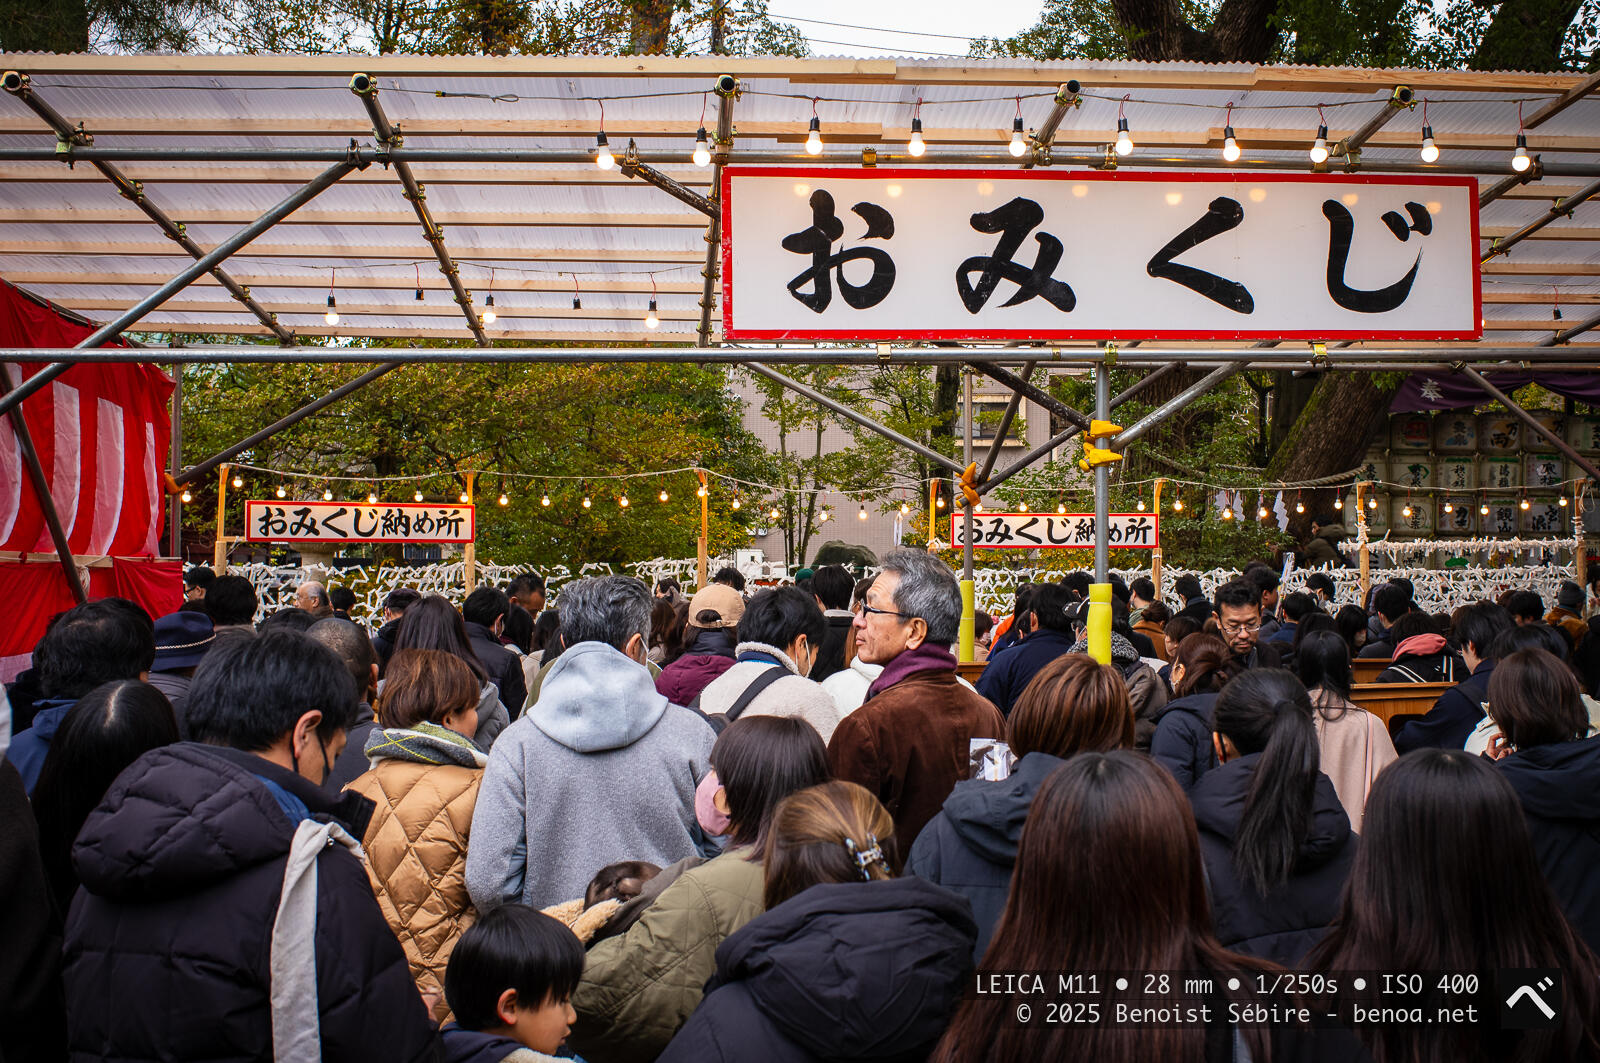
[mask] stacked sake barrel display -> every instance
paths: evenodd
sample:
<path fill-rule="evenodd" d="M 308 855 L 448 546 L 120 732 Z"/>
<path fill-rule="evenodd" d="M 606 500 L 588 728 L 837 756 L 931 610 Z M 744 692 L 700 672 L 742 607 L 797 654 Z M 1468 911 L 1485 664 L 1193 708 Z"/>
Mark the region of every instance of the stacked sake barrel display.
<path fill-rule="evenodd" d="M 1380 538 L 1387 532 L 1394 538 L 1506 537 L 1553 538 L 1571 534 L 1571 482 L 1583 476 L 1548 440 L 1526 428 L 1520 420 L 1500 412 L 1478 414 L 1466 410 L 1437 413 L 1407 413 L 1391 415 L 1386 447 L 1370 450 L 1359 478 L 1383 481 L 1387 485 L 1377 490 L 1378 507 L 1366 509 L 1370 538 Z M 1600 455 L 1600 417 L 1543 410 L 1531 412 L 1543 424 L 1559 434 L 1579 453 Z M 1354 506 L 1353 494 L 1345 505 Z"/>

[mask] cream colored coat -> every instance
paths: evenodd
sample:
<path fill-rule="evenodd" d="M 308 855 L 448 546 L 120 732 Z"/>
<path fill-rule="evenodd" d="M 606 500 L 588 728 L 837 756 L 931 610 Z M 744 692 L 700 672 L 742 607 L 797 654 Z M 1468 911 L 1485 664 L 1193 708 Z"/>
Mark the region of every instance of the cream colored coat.
<path fill-rule="evenodd" d="M 1325 690 L 1318 689 L 1310 695 L 1316 710 L 1314 717 L 1320 748 L 1320 770 L 1329 777 L 1348 816 L 1353 830 L 1360 833 L 1365 802 L 1374 780 L 1380 771 L 1399 757 L 1384 722 L 1377 716 Z M 1336 718 L 1331 720 L 1325 717 L 1324 711 L 1335 714 Z"/>

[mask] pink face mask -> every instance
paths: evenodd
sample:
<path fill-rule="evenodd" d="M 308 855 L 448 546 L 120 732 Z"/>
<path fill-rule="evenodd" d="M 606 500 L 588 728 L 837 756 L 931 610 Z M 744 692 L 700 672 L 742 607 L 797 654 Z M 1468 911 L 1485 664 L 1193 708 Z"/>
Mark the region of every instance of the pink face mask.
<path fill-rule="evenodd" d="M 729 817 L 718 810 L 713 801 L 715 794 L 722 788 L 715 771 L 707 773 L 696 790 L 695 805 L 697 820 L 701 827 L 711 836 L 720 836 L 726 833 L 730 825 Z"/>

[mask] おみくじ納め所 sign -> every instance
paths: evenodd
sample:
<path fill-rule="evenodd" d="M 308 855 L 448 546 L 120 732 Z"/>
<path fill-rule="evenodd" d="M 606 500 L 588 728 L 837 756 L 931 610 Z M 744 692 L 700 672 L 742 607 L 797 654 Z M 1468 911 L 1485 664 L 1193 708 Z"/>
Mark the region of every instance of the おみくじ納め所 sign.
<path fill-rule="evenodd" d="M 1030 549 L 1035 548 L 1092 548 L 1095 544 L 1096 518 L 1091 514 L 982 513 L 974 515 L 972 542 L 974 548 Z M 1152 549 L 1159 546 L 1159 517 L 1153 513 L 1109 514 L 1107 533 L 1109 546 L 1119 549 Z M 952 519 L 951 546 L 960 549 L 966 545 L 964 518 L 958 514 Z"/>
<path fill-rule="evenodd" d="M 472 505 L 412 503 L 361 504 L 332 501 L 283 502 L 250 500 L 246 502 L 245 540 L 250 541 L 303 543 L 354 542 L 460 543 L 472 542 L 475 531 L 475 511 Z"/>
<path fill-rule="evenodd" d="M 1481 335 L 1476 182 L 1472 178 L 1350 175 L 1197 174 L 731 167 L 723 174 L 723 331 L 729 340 L 961 340 L 1144 339 L 1467 340 Z"/>

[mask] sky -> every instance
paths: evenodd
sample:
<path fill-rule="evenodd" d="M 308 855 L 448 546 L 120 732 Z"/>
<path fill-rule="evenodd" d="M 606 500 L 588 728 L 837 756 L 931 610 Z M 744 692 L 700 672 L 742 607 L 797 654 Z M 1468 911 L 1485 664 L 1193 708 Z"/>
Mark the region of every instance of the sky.
<path fill-rule="evenodd" d="M 923 52 L 966 56 L 966 40 L 975 36 L 1008 37 L 1035 23 L 1043 8 L 1043 0 L 988 0 L 980 5 L 939 0 L 769 0 L 769 14 L 777 20 L 791 22 L 810 38 L 813 56 L 843 55 L 856 56 L 899 55 L 919 56 Z"/>

